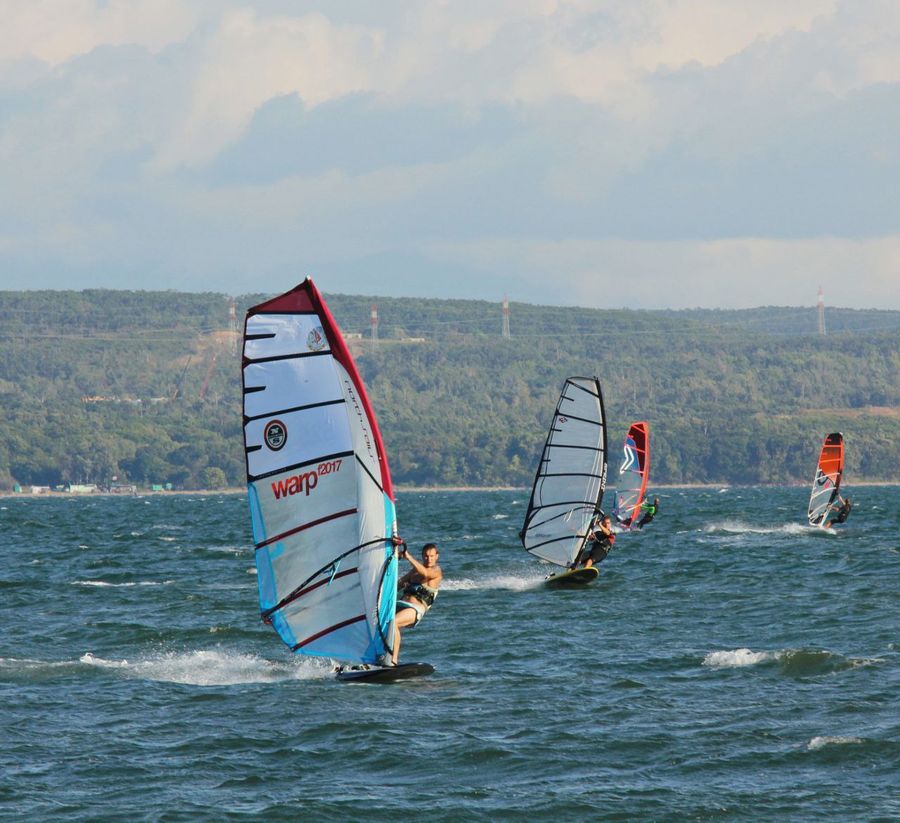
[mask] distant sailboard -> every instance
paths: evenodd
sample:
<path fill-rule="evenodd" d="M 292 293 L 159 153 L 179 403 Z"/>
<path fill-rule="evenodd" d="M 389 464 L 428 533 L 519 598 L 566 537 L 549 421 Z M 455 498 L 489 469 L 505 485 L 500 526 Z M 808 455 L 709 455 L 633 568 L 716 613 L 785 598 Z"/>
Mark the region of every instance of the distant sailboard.
<path fill-rule="evenodd" d="M 243 349 L 243 422 L 249 502 L 254 541 L 261 615 L 295 653 L 336 659 L 360 666 L 376 666 L 392 646 L 397 588 L 397 554 L 391 538 L 397 533 L 396 512 L 388 463 L 378 426 L 359 373 L 337 325 L 311 278 L 290 291 L 247 310 Z"/>
<path fill-rule="evenodd" d="M 829 512 L 838 495 L 844 468 L 844 446 L 842 433 L 837 432 L 826 435 L 820 454 L 808 504 L 808 521 L 810 525 L 824 526 Z"/>
<path fill-rule="evenodd" d="M 537 469 L 533 487 L 520 536 L 525 549 L 536 556 L 562 567 L 568 567 L 575 562 L 585 545 L 591 520 L 600 507 L 606 482 L 607 464 L 606 424 L 601 388 L 598 378 L 570 377 L 565 382 L 550 427 Z"/>
<path fill-rule="evenodd" d="M 650 456 L 650 448 L 649 425 L 645 422 L 636 422 L 631 424 L 625 438 L 623 449 L 623 460 L 620 466 L 614 502 L 613 513 L 620 527 L 626 530 L 632 529 L 641 516 L 641 506 L 644 500 L 649 476 Z"/>

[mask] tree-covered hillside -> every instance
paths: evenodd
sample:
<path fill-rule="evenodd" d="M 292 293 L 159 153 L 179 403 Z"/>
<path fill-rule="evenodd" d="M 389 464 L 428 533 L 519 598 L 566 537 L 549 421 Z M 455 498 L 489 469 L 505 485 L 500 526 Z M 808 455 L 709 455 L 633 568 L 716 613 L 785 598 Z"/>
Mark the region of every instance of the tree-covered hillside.
<path fill-rule="evenodd" d="M 568 374 L 598 375 L 603 385 L 610 425 L 611 462 L 615 465 L 620 441 L 631 420 L 646 419 L 651 426 L 652 482 L 764 483 L 809 480 L 823 434 L 838 429 L 846 434 L 849 480 L 900 480 L 900 312 L 828 309 L 828 336 L 815 335 L 816 310 L 771 308 L 748 311 L 611 311 L 511 304 L 511 339 L 502 339 L 500 306 L 494 303 L 325 295 L 345 333 L 365 335 L 350 342 L 379 417 L 396 482 L 423 485 L 529 484 L 561 383 Z M 239 357 L 229 321 L 229 300 L 225 295 L 166 292 L 88 291 L 80 292 L 0 292 L 0 488 L 18 483 L 110 482 L 171 483 L 188 489 L 243 483 Z M 237 328 L 247 307 L 269 295 L 257 294 L 236 299 Z M 370 307 L 378 305 L 380 341 L 368 340 Z"/>

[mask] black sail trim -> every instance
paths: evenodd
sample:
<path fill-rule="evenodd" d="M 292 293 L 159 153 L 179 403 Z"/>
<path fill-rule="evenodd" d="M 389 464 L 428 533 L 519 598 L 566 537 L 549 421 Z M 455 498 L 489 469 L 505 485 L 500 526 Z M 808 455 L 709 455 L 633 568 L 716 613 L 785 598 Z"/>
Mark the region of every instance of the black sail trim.
<path fill-rule="evenodd" d="M 381 537 L 358 545 L 338 555 L 307 578 L 290 593 L 283 598 L 275 605 L 261 612 L 261 618 L 267 621 L 275 611 L 279 611 L 305 593 L 311 583 L 318 577 L 332 570 L 341 560 L 358 551 L 382 543 L 391 543 L 392 537 Z"/>
<path fill-rule="evenodd" d="M 600 399 L 600 395 L 593 391 L 575 382 L 571 378 L 567 380 L 568 384 L 585 392 L 596 398 Z M 591 381 L 593 381 L 593 378 L 576 378 Z"/>
<path fill-rule="evenodd" d="M 384 493 L 384 490 L 381 484 L 373 475 L 369 469 L 361 459 L 360 459 L 359 455 L 354 453 L 357 461 L 362 468 L 381 492 Z"/>
<path fill-rule="evenodd" d="M 244 419 L 245 424 L 252 421 L 270 417 L 274 417 L 291 413 L 308 410 L 321 407 L 346 403 L 343 397 L 338 399 L 325 401 L 266 412 L 267 413 L 251 416 L 245 416 Z"/>
<path fill-rule="evenodd" d="M 564 413 L 565 412 L 561 412 L 556 416 L 558 417 L 560 416 L 565 417 L 569 420 L 577 420 L 581 422 L 584 422 L 599 426 L 603 425 L 603 420 L 594 420 Z M 551 443 L 550 446 L 555 445 Z M 561 431 L 557 429 L 556 431 Z"/>
<path fill-rule="evenodd" d="M 604 476 L 601 474 L 596 474 L 587 472 L 583 473 L 570 472 L 560 473 L 552 473 L 549 472 L 542 474 L 542 477 L 594 477 L 599 479 Z"/>
<path fill-rule="evenodd" d="M 322 350 L 324 351 L 294 353 L 258 358 L 246 358 L 245 368 L 249 365 L 305 358 L 311 357 L 326 356 L 332 355 L 331 350 Z"/>
<path fill-rule="evenodd" d="M 314 310 L 283 310 L 279 311 L 273 310 L 265 310 L 253 312 L 252 317 L 265 316 L 311 316 L 319 314 Z"/>
<path fill-rule="evenodd" d="M 598 452 L 604 451 L 601 447 L 585 446 L 567 444 L 562 444 L 552 443 L 549 447 L 550 449 L 557 448 L 575 449 L 588 450 Z"/>
<path fill-rule="evenodd" d="M 320 456 L 300 463 L 289 465 L 258 475 L 248 475 L 248 482 L 254 482 L 278 475 L 287 472 L 298 470 L 305 467 L 330 460 L 346 457 L 353 455 L 354 451 L 343 452 Z M 247 447 L 247 451 L 262 449 L 261 445 L 253 447 Z"/>

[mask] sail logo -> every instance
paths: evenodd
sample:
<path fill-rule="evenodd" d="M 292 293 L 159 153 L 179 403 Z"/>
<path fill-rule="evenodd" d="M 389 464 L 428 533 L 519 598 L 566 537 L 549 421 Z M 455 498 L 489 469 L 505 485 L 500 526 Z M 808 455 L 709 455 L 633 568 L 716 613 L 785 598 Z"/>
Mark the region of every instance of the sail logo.
<path fill-rule="evenodd" d="M 636 464 L 637 460 L 635 445 L 632 439 L 629 438 L 623 449 L 625 458 L 618 472 L 622 474 L 631 469 Z"/>
<path fill-rule="evenodd" d="M 308 497 L 311 491 L 317 486 L 319 477 L 318 472 L 314 470 L 297 474 L 272 483 L 271 487 L 276 500 L 303 492 Z"/>
<path fill-rule="evenodd" d="M 311 491 L 316 488 L 321 476 L 339 472 L 343 462 L 342 458 L 319 463 L 317 467 L 311 471 L 301 472 L 290 477 L 284 478 L 271 484 L 272 491 L 276 500 L 301 493 L 308 497 Z"/>
<path fill-rule="evenodd" d="M 558 419 L 559 423 L 564 423 L 568 421 L 568 418 L 564 416 L 560 415 Z"/>
<path fill-rule="evenodd" d="M 312 351 L 322 351 L 326 346 L 327 342 L 324 331 L 323 326 L 318 326 L 310 331 L 307 337 L 307 347 Z"/>
<path fill-rule="evenodd" d="M 364 413 L 353 387 L 353 385 L 349 379 L 344 378 L 344 386 L 353 408 L 358 418 L 359 425 L 363 436 L 366 449 L 370 457 L 373 461 L 377 461 L 377 457 L 374 451 L 372 441 L 370 437 L 369 430 L 367 423 L 367 418 Z"/>
<path fill-rule="evenodd" d="M 276 419 L 268 422 L 265 427 L 264 432 L 264 441 L 269 449 L 273 451 L 278 451 L 283 448 L 287 441 L 288 435 L 286 425 L 281 421 Z"/>

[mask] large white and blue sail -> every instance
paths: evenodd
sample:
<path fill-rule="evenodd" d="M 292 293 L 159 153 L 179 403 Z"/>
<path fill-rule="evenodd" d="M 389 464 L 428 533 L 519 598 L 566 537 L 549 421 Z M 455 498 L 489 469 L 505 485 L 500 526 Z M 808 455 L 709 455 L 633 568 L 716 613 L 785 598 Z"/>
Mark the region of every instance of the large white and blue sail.
<path fill-rule="evenodd" d="M 541 456 L 520 537 L 526 550 L 545 560 L 563 566 L 573 563 L 583 548 L 591 519 L 601 505 L 607 474 L 607 448 L 606 425 L 601 387 L 598 378 L 570 377 L 565 381 Z"/>
<path fill-rule="evenodd" d="M 391 539 L 396 533 L 396 516 L 390 474 L 381 436 L 361 379 L 337 324 L 310 278 L 291 291 L 249 309 L 245 324 L 243 355 L 243 422 L 250 510 L 254 539 L 261 613 L 294 652 L 360 663 L 373 663 L 391 647 L 396 604 L 397 558 Z"/>

